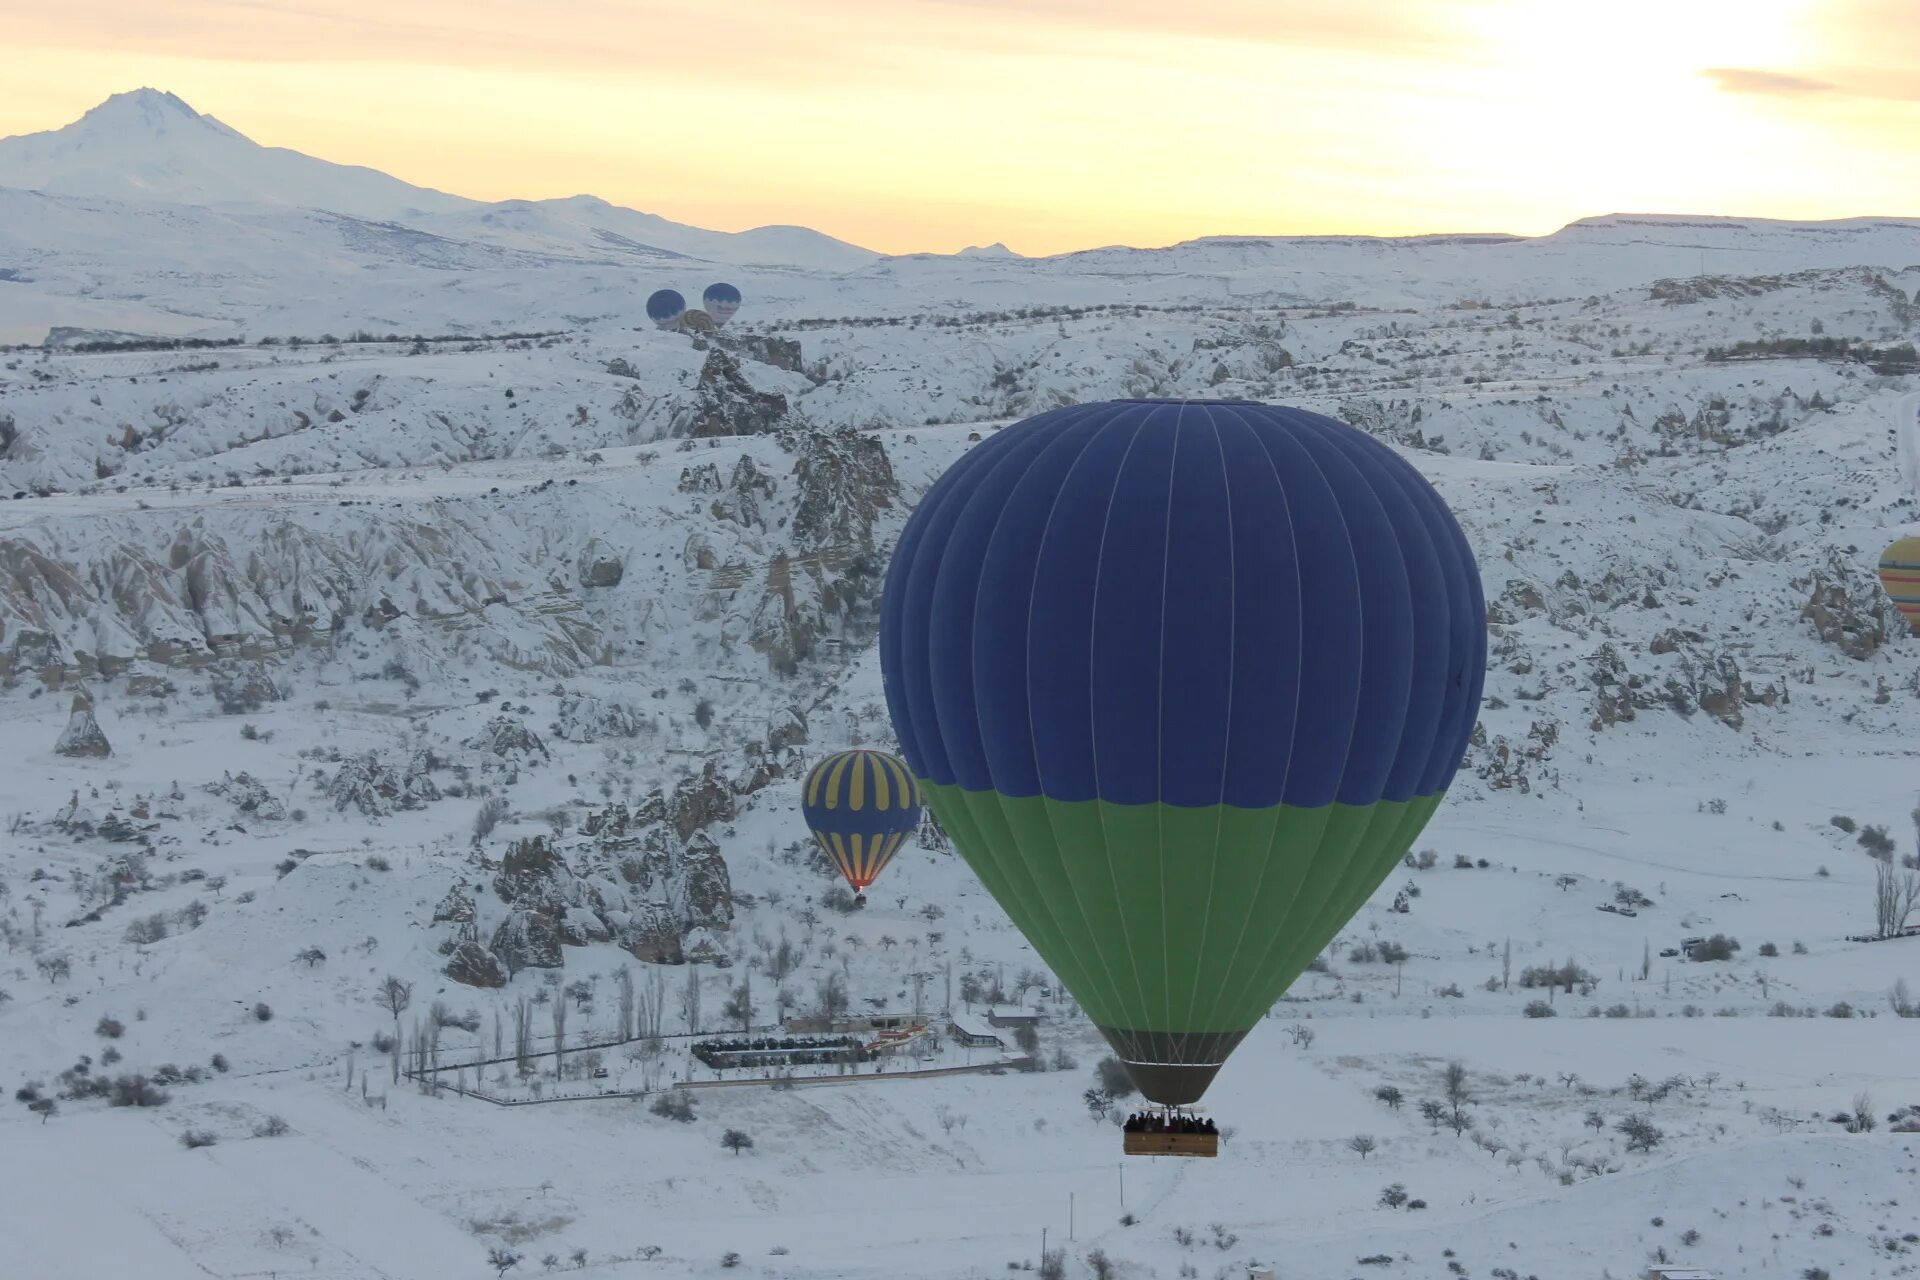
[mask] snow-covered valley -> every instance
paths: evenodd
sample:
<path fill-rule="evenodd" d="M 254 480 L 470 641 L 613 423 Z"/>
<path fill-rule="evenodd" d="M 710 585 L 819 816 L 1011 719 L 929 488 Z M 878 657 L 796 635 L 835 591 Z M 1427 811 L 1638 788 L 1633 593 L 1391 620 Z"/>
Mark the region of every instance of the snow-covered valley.
<path fill-rule="evenodd" d="M 1920 936 L 1877 941 L 1875 885 L 1920 868 L 1920 648 L 1873 577 L 1881 548 L 1919 527 L 1919 224 L 1595 218 L 1543 239 L 1241 240 L 1070 255 L 883 258 L 804 233 L 707 240 L 572 201 L 493 206 L 248 157 L 160 115 L 195 189 L 128 195 L 128 158 L 0 142 L 0 339 L 0 422 L 0 1173 L 0 1274 L 28 1277 L 484 1277 L 491 1250 L 588 1276 L 987 1277 L 1062 1255 L 1067 1276 L 1491 1277 L 1636 1275 L 1661 1258 L 1728 1276 L 1913 1275 L 1920 1171 Z M 874 643 L 881 575 L 905 517 L 942 470 L 1005 423 L 1055 406 L 1124 397 L 1251 398 L 1329 412 L 1394 445 L 1437 486 L 1472 540 L 1487 592 L 1492 668 L 1468 763 L 1414 853 L 1240 1049 L 1205 1100 L 1226 1137 L 1219 1160 L 1121 1160 L 1118 1108 L 1099 1115 L 1103 1043 L 936 831 L 902 851 L 859 912 L 807 841 L 795 783 L 824 752 L 891 742 Z M 870 1063 L 729 1088 L 689 1042 L 836 1011 L 928 1017 L 932 1033 Z M 639 301 L 726 274 L 750 302 L 719 335 L 655 331 Z M 1040 1008 L 1037 1051 L 960 1043 L 947 1028 L 1008 1004 Z M 1665 954 L 1717 934 L 1716 960 Z"/>

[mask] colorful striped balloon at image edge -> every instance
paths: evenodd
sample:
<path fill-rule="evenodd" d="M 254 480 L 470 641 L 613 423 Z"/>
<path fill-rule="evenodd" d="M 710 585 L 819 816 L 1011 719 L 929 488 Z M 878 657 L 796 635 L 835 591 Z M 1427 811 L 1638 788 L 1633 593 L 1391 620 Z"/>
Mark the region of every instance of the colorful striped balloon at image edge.
<path fill-rule="evenodd" d="M 820 845 L 856 892 L 863 893 L 886 867 L 906 839 L 918 829 L 921 813 L 919 788 L 903 762 L 887 753 L 862 748 L 830 754 L 813 767 L 802 784 L 803 817 Z"/>
<path fill-rule="evenodd" d="M 1487 633 L 1480 576 L 1462 530 L 1427 480 L 1390 448 L 1348 425 L 1305 411 L 1240 402 L 1127 401 L 1056 409 L 987 436 L 935 481 L 903 528 L 884 583 L 880 639 L 884 692 L 903 753 L 945 831 L 982 882 L 1105 1035 L 1147 1099 L 1174 1106 L 1198 1100 L 1232 1050 L 1384 881 L 1433 814 L 1469 747 L 1486 671 Z"/>
<path fill-rule="evenodd" d="M 1897 540 L 1883 553 L 1878 566 L 1879 578 L 1888 595 L 1916 634 L 1920 634 L 1920 536 L 1908 536 Z"/>

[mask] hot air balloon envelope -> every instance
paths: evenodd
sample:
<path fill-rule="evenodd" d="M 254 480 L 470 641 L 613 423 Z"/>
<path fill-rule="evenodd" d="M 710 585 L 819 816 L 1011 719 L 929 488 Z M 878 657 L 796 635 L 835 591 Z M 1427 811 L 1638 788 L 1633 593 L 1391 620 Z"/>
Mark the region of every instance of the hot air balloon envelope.
<path fill-rule="evenodd" d="M 808 774 L 802 785 L 803 817 L 824 851 L 857 893 L 864 893 L 919 824 L 922 809 L 918 789 L 906 766 L 897 757 L 881 752 L 856 748 L 824 757 Z"/>
<path fill-rule="evenodd" d="M 1475 562 L 1461 530 L 1431 485 L 1393 450 L 1352 427 L 1310 412 L 1236 402 L 1129 401 L 1076 406 L 1039 415 L 987 437 L 938 478 L 904 528 L 885 579 L 880 642 L 886 701 L 906 759 L 942 825 L 980 879 L 1097 1024 L 1149 1100 L 1177 1106 L 1199 1098 L 1228 1054 L 1382 882 L 1440 804 L 1475 726 L 1486 663 L 1486 614 Z"/>
<path fill-rule="evenodd" d="M 712 332 L 716 326 L 715 320 L 704 310 L 695 308 L 685 311 L 680 318 L 680 327 L 690 332 Z"/>
<path fill-rule="evenodd" d="M 677 327 L 686 309 L 685 298 L 678 292 L 671 289 L 661 289 L 650 295 L 646 303 L 647 316 L 661 329 L 671 329 Z"/>
<path fill-rule="evenodd" d="M 1916 634 L 1920 634 L 1920 537 L 1909 536 L 1897 540 L 1883 553 L 1878 566 L 1879 577 L 1887 593 Z"/>
<path fill-rule="evenodd" d="M 737 311 L 742 301 L 741 291 L 731 284 L 715 283 L 706 289 L 703 296 L 703 305 L 712 317 L 716 325 L 725 325 Z"/>

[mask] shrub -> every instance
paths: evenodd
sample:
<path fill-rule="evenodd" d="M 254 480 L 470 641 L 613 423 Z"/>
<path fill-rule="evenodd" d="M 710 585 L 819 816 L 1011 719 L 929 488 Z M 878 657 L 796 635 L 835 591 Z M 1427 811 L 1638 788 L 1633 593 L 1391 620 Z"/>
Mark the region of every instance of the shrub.
<path fill-rule="evenodd" d="M 270 1138 L 282 1136 L 290 1132 L 290 1127 L 284 1119 L 276 1115 L 270 1115 L 255 1126 L 252 1131 L 254 1136 L 258 1138 Z"/>
<path fill-rule="evenodd" d="M 1724 961 L 1731 960 L 1735 952 L 1740 950 L 1740 943 L 1735 939 L 1723 934 L 1715 934 L 1704 943 L 1694 949 L 1691 958 L 1697 962 Z"/>
<path fill-rule="evenodd" d="M 651 1114 L 683 1123 L 691 1123 L 697 1118 L 692 1096 L 682 1089 L 661 1094 L 649 1107 Z"/>
<path fill-rule="evenodd" d="M 1548 1018 L 1557 1016 L 1557 1011 L 1552 1005 L 1545 1001 L 1537 999 L 1528 1003 L 1522 1011 L 1527 1018 Z"/>
<path fill-rule="evenodd" d="M 1394 1183 L 1385 1188 L 1380 1194 L 1378 1202 L 1382 1207 L 1393 1208 L 1405 1207 L 1410 1197 L 1401 1183 Z"/>
<path fill-rule="evenodd" d="M 374 871 L 387 872 L 391 870 L 391 862 L 386 858 L 379 855 L 368 856 L 366 863 L 367 868 Z"/>
<path fill-rule="evenodd" d="M 217 1135 L 207 1130 L 194 1130 L 190 1129 L 181 1134 L 179 1140 L 186 1149 L 191 1150 L 214 1145 L 219 1141 Z"/>
<path fill-rule="evenodd" d="M 1857 823 L 1853 818 L 1843 815 L 1835 815 L 1830 818 L 1830 824 L 1844 833 L 1851 834 L 1857 830 Z"/>
<path fill-rule="evenodd" d="M 134 1074 L 117 1077 L 109 1084 L 107 1094 L 109 1105 L 115 1107 L 156 1107 L 164 1105 L 169 1101 L 169 1095 L 151 1083 L 145 1075 Z"/>
<path fill-rule="evenodd" d="M 256 1021 L 263 1023 L 271 1021 L 274 1015 L 272 1008 L 267 1003 L 261 1002 L 254 1005 L 252 1011 L 252 1015 Z"/>
<path fill-rule="evenodd" d="M 1771 942 L 1767 942 L 1760 945 L 1757 952 L 1760 956 L 1769 958 L 1778 957 L 1780 953 L 1777 945 Z"/>
<path fill-rule="evenodd" d="M 117 1020 L 110 1017 L 103 1016 L 97 1023 L 95 1030 L 97 1035 L 110 1039 L 119 1039 L 124 1033 L 124 1024 Z"/>
<path fill-rule="evenodd" d="M 1895 843 L 1884 826 L 1870 825 L 1861 829 L 1858 838 L 1858 843 L 1871 856 L 1884 861 L 1890 860 L 1895 849 Z"/>

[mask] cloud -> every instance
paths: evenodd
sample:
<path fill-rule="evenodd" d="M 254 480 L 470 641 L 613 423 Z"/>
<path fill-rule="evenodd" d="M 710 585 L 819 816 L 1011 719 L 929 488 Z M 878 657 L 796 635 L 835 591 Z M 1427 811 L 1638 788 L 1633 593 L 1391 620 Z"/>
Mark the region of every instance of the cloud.
<path fill-rule="evenodd" d="M 1789 73 L 1747 68 L 1712 68 L 1702 72 L 1723 92 L 1780 97 L 1800 97 L 1841 92 L 1841 87 L 1830 82 Z"/>

